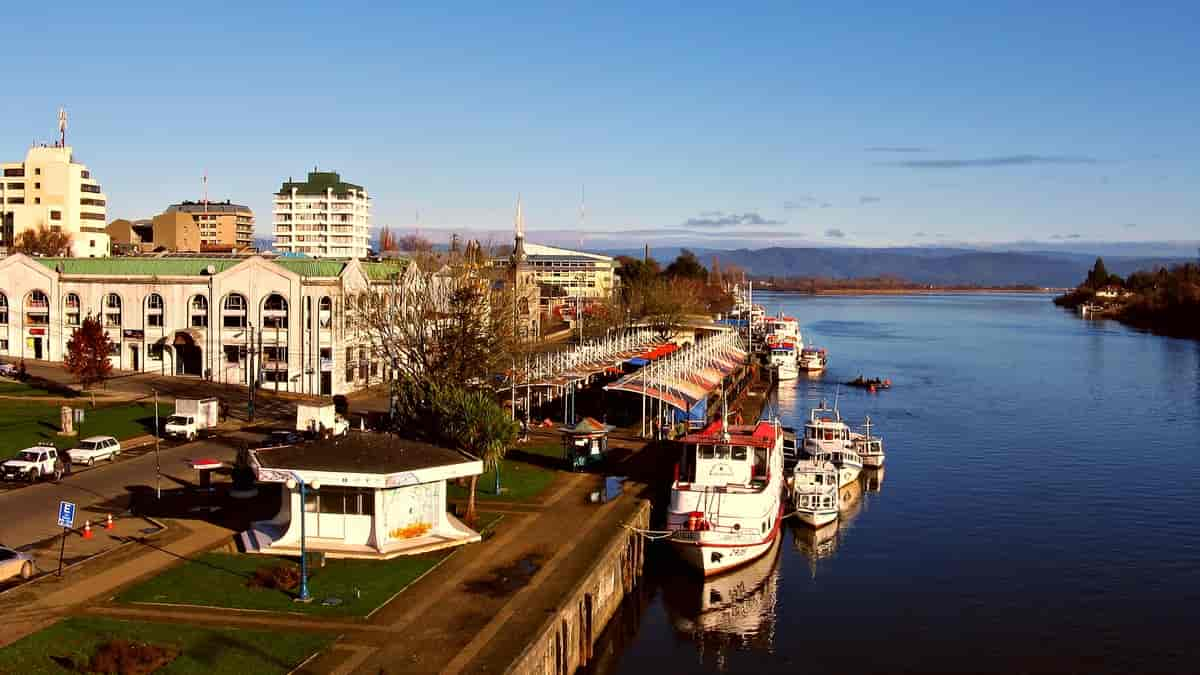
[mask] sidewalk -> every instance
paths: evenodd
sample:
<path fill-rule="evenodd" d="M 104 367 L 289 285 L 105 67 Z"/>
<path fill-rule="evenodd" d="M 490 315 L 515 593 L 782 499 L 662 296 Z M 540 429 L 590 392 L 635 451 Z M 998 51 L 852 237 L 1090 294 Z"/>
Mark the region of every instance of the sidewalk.
<path fill-rule="evenodd" d="M 0 647 L 10 644 L 31 633 L 46 627 L 58 619 L 90 602 L 109 597 L 118 589 L 157 572 L 180 558 L 193 556 L 230 540 L 233 532 L 201 521 L 167 521 L 168 529 L 157 536 L 144 539 L 134 539 L 124 546 L 98 557 L 91 558 L 66 571 L 61 578 L 51 574 L 22 585 L 0 596 L 0 612 L 4 617 L 5 630 L 0 632 Z"/>

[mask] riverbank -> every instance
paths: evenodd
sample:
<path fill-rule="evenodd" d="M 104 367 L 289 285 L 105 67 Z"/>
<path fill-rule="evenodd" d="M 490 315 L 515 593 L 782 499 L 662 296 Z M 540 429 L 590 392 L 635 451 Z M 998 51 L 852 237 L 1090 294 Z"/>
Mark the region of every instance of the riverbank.
<path fill-rule="evenodd" d="M 839 289 L 833 288 L 815 290 L 769 288 L 763 287 L 761 291 L 797 295 L 820 296 L 912 296 L 957 294 L 961 295 L 982 294 L 1004 294 L 1015 293 L 1036 295 L 1058 292 L 1063 289 L 1045 288 L 910 288 L 896 289 L 892 288 L 874 289 L 861 289 L 855 288 Z"/>

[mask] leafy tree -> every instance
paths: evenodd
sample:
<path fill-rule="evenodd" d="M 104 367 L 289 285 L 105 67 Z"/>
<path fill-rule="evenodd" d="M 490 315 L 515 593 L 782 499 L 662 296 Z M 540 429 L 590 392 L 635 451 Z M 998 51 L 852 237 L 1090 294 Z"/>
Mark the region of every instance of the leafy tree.
<path fill-rule="evenodd" d="M 515 443 L 519 429 L 518 423 L 510 418 L 508 411 L 498 404 L 493 396 L 484 391 L 457 388 L 447 392 L 443 405 L 446 411 L 446 433 L 459 448 L 482 459 L 485 471 L 493 470 L 495 474 L 495 493 L 500 493 L 500 464 L 508 449 Z M 476 501 L 477 475 L 470 478 L 470 492 L 466 517 L 468 523 L 473 524 L 476 520 Z"/>
<path fill-rule="evenodd" d="M 615 259 L 619 264 L 615 272 L 621 279 L 623 283 L 628 284 L 650 280 L 661 274 L 658 262 L 651 258 L 645 260 L 628 256 L 619 256 Z"/>
<path fill-rule="evenodd" d="M 1089 272 L 1087 278 L 1086 285 L 1093 289 L 1099 289 L 1108 283 L 1110 276 L 1101 257 L 1098 257 L 1093 267 Z"/>
<path fill-rule="evenodd" d="M 101 383 L 111 374 L 112 366 L 109 357 L 113 343 L 98 319 L 89 316 L 74 330 L 68 343 L 65 364 L 68 371 L 77 378 L 82 388 L 87 389 L 97 383 Z"/>
<path fill-rule="evenodd" d="M 668 265 L 664 273 L 669 277 L 688 279 L 704 282 L 708 281 L 708 272 L 692 251 L 688 249 L 683 249 L 674 261 Z"/>
<path fill-rule="evenodd" d="M 35 229 L 24 230 L 17 236 L 13 247 L 14 251 L 33 256 L 58 257 L 70 255 L 72 238 L 70 233 L 59 230 L 52 230 L 44 224 Z"/>

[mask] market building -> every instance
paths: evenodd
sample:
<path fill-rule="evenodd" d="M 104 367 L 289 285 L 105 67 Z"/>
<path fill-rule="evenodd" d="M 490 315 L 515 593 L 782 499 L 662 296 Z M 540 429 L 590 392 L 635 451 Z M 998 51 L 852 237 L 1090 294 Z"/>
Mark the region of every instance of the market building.
<path fill-rule="evenodd" d="M 222 383 L 248 384 L 257 372 L 262 387 L 280 391 L 322 395 L 345 394 L 383 381 L 389 376 L 386 365 L 373 352 L 359 322 L 366 292 L 408 282 L 411 270 L 404 259 L 385 262 L 275 258 L 260 256 L 170 256 L 114 258 L 33 258 L 18 253 L 0 259 L 0 357 L 62 361 L 73 330 L 89 315 L 100 319 L 114 344 L 111 360 L 115 369 L 210 379 Z"/>
<path fill-rule="evenodd" d="M 481 540 L 479 535 L 446 511 L 447 481 L 479 475 L 483 472 L 482 461 L 463 452 L 382 433 L 352 432 L 348 436 L 251 451 L 249 459 L 260 483 L 283 483 L 280 511 L 271 519 L 257 522 L 239 537 L 246 552 L 293 555 L 301 553 L 301 536 L 306 549 L 334 557 L 383 559 L 443 549 Z M 303 531 L 295 514 L 304 513 Z"/>

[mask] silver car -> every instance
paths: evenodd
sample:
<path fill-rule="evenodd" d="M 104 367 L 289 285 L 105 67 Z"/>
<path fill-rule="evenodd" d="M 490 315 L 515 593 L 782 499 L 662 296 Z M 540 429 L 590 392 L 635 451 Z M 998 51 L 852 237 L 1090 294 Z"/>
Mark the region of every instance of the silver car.
<path fill-rule="evenodd" d="M 18 578 L 24 580 L 33 577 L 35 564 L 31 555 L 0 545 L 0 584 Z"/>

